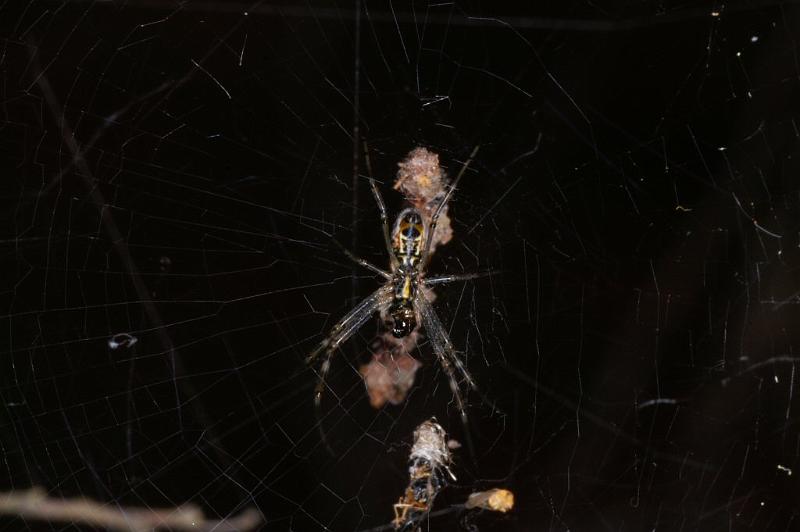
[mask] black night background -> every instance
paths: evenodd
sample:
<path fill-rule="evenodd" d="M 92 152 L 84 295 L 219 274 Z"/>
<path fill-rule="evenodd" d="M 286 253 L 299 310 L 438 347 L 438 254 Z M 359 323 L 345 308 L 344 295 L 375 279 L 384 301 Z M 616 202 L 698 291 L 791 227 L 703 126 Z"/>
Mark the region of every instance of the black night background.
<path fill-rule="evenodd" d="M 254 507 L 266 531 L 390 531 L 395 505 L 408 483 L 407 461 L 415 427 L 433 416 L 461 446 L 453 451 L 453 480 L 438 495 L 422 531 L 646 530 L 797 530 L 800 404 L 797 397 L 800 330 L 800 59 L 800 6 L 795 2 L 396 2 L 56 1 L 27 0 L 0 4 L 0 266 L 0 498 L 40 486 L 52 500 L 92 499 L 111 509 L 198 506 L 209 520 L 226 520 Z M 319 410 L 314 405 L 315 372 L 303 360 L 339 318 L 378 287 L 379 278 L 351 263 L 330 237 L 381 267 L 388 265 L 377 208 L 370 192 L 364 145 L 392 218 L 404 200 L 392 187 L 399 162 L 417 145 L 429 148 L 452 178 L 476 146 L 481 146 L 448 207 L 455 235 L 431 260 L 432 274 L 495 271 L 490 277 L 438 287 L 435 307 L 478 386 L 467 393 L 469 425 L 463 426 L 445 375 L 424 339 L 413 354 L 423 364 L 405 402 L 373 409 L 358 368 L 368 362 L 379 320 L 373 318 L 335 354 Z M 464 509 L 468 494 L 493 488 L 510 489 L 517 505 L 507 514 Z M 11 514 L 0 517 L 0 530 L 95 530 L 103 527 L 74 521 L 49 522 Z"/>

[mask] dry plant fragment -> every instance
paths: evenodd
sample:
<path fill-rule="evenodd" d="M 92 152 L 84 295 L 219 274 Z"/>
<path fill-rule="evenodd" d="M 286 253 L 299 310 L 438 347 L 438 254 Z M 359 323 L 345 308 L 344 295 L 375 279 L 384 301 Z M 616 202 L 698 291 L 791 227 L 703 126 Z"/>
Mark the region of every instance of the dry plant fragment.
<path fill-rule="evenodd" d="M 435 498 L 446 485 L 448 476 L 455 481 L 455 477 L 450 470 L 451 454 L 447 444 L 445 431 L 433 418 L 419 425 L 414 432 L 414 441 L 409 458 L 409 483 L 403 495 L 394 506 L 395 517 L 393 522 L 395 530 L 406 532 L 417 531 L 420 520 L 430 512 Z"/>
<path fill-rule="evenodd" d="M 487 491 L 473 493 L 468 498 L 465 507 L 469 509 L 478 508 L 504 513 L 512 509 L 514 505 L 514 496 L 512 492 L 508 490 L 495 488 Z"/>
<path fill-rule="evenodd" d="M 378 346 L 373 351 L 373 357 L 370 363 L 360 367 L 360 372 L 365 382 L 371 405 L 378 410 L 386 403 L 399 404 L 405 399 L 409 389 L 413 386 L 416 372 L 421 365 L 411 354 L 420 337 L 420 333 L 416 331 L 406 337 L 398 339 L 389 332 L 389 328 L 384 326 L 376 341 Z M 427 224 L 446 194 L 449 181 L 439 164 L 439 156 L 423 147 L 417 147 L 410 152 L 405 159 L 398 164 L 399 168 L 394 188 L 403 194 L 408 205 L 417 209 Z M 453 233 L 446 205 L 439 218 L 437 227 L 431 242 L 430 254 L 433 254 L 437 246 L 449 242 Z M 431 290 L 427 295 L 431 302 L 435 300 L 435 295 Z M 389 316 L 381 315 L 384 324 L 389 320 Z"/>
<path fill-rule="evenodd" d="M 415 374 L 422 364 L 408 353 L 417 342 L 419 333 L 415 331 L 400 340 L 389 333 L 384 333 L 375 340 L 373 360 L 368 364 L 361 366 L 360 371 L 365 382 L 371 406 L 376 409 L 380 408 L 387 402 L 396 405 L 402 403 L 414 382 Z"/>
<path fill-rule="evenodd" d="M 186 505 L 175 508 L 160 508 L 124 507 L 83 498 L 64 499 L 60 498 L 50 498 L 42 487 L 34 487 L 27 490 L 21 490 L 0 493 L 0 514 L 17 516 L 24 519 L 87 525 L 107 530 L 142 532 L 155 530 L 227 532 L 256 530 L 263 522 L 261 512 L 253 508 L 247 509 L 237 516 L 219 520 L 208 520 L 198 506 Z"/>
<path fill-rule="evenodd" d="M 407 202 L 418 210 L 424 216 L 427 223 L 445 196 L 450 182 L 439 164 L 439 156 L 423 147 L 417 147 L 410 152 L 406 158 L 398 164 L 399 168 L 394 188 L 404 194 Z M 452 238 L 452 228 L 447 212 L 448 207 L 446 205 L 440 216 L 436 230 L 431 245 L 431 254 L 438 244 L 447 244 Z"/>

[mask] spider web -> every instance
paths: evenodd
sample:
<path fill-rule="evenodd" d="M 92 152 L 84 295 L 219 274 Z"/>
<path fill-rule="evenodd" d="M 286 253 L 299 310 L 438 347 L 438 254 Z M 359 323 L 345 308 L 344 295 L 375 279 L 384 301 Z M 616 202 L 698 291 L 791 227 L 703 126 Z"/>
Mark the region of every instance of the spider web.
<path fill-rule="evenodd" d="M 243 2 L 29 2 L 0 3 L 0 125 L 2 129 L 2 341 L 0 352 L 0 474 L 4 493 L 39 486 L 53 499 L 84 497 L 114 507 L 169 508 L 194 503 L 211 519 L 225 519 L 256 507 L 270 530 L 390 530 L 393 508 L 408 482 L 407 460 L 414 428 L 433 415 L 457 442 L 451 469 L 458 479 L 443 490 L 422 530 L 790 529 L 796 520 L 798 434 L 795 375 L 798 308 L 798 86 L 797 3 L 555 3 L 535 8 L 462 2 L 249 3 Z M 335 321 L 379 285 L 372 273 L 352 266 L 330 237 L 379 266 L 387 265 L 377 209 L 369 191 L 363 140 L 391 215 L 403 206 L 392 186 L 399 162 L 416 145 L 436 152 L 451 177 L 477 144 L 481 148 L 449 207 L 454 239 L 436 252 L 430 271 L 439 274 L 494 270 L 490 278 L 437 288 L 436 308 L 479 387 L 468 394 L 469 426 L 462 426 L 444 373 L 424 340 L 414 354 L 423 365 L 404 403 L 373 409 L 359 373 L 380 325 L 373 319 L 335 355 L 320 410 L 314 409 L 315 374 L 302 361 Z M 465 510 L 468 494 L 495 487 L 513 490 L 518 506 L 506 515 Z M 13 516 L 0 517 L 2 530 L 88 530 L 90 525 L 44 522 Z"/>

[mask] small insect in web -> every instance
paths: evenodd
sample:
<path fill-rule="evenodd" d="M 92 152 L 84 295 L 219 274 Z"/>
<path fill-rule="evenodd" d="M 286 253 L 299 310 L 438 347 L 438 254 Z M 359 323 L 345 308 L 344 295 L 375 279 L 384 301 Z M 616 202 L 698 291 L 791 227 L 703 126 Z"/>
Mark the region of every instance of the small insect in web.
<path fill-rule="evenodd" d="M 446 438 L 445 429 L 432 418 L 419 425 L 414 432 L 414 443 L 408 460 L 409 483 L 404 493 L 393 507 L 395 516 L 393 522 L 394 529 L 399 532 L 419 532 L 418 524 L 430 512 L 435 498 L 447 484 L 449 479 L 457 480 L 450 469 L 452 457 Z"/>
<path fill-rule="evenodd" d="M 333 353 L 366 323 L 374 313 L 387 313 L 391 320 L 391 334 L 398 339 L 406 337 L 422 325 L 440 364 L 447 377 L 462 419 L 466 424 L 466 411 L 458 379 L 463 379 L 470 387 L 475 388 L 475 384 L 458 355 L 441 321 L 434 310 L 426 290 L 433 286 L 483 277 L 485 273 L 453 275 L 427 276 L 427 268 L 432 252 L 432 242 L 440 216 L 447 205 L 455 189 L 479 149 L 476 145 L 427 223 L 421 213 L 414 207 L 402 209 L 390 231 L 386 208 L 375 180 L 369 175 L 370 186 L 381 216 L 384 239 L 390 262 L 390 271 L 384 270 L 342 248 L 346 256 L 358 264 L 382 276 L 386 281 L 381 287 L 361 302 L 332 327 L 326 338 L 306 358 L 307 364 L 313 364 L 323 355 L 315 397 L 318 406 L 325 387 L 325 379 L 330 368 Z"/>

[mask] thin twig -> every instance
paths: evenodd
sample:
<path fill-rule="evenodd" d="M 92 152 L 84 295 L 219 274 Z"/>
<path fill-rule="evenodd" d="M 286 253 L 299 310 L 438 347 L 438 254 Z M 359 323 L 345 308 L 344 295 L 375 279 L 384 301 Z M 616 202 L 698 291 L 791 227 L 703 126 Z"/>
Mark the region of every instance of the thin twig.
<path fill-rule="evenodd" d="M 142 532 L 157 529 L 164 529 L 174 531 L 188 531 L 229 532 L 254 530 L 263 522 L 263 516 L 256 508 L 248 508 L 237 516 L 219 520 L 206 519 L 201 508 L 191 504 L 173 508 L 152 508 L 113 506 L 107 503 L 102 503 L 83 498 L 63 499 L 50 498 L 42 487 L 34 487 L 27 490 L 18 490 L 0 493 L 0 514 L 17 516 L 24 519 L 87 525 L 109 530 Z"/>

